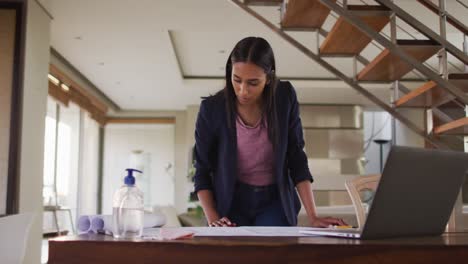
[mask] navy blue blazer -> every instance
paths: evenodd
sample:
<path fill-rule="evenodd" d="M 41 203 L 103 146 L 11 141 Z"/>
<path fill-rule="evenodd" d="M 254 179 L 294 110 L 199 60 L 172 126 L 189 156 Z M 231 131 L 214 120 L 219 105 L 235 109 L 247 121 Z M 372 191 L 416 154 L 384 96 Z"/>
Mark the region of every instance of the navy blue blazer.
<path fill-rule="evenodd" d="M 227 116 L 224 93 L 205 98 L 202 102 L 196 123 L 195 138 L 195 164 L 196 172 L 194 176 L 195 192 L 205 189 L 211 190 L 214 196 L 217 212 L 222 216 L 227 216 L 230 209 L 236 181 L 238 177 L 237 156 L 237 142 L 235 118 L 232 118 L 231 128 L 228 127 Z M 304 144 L 302 127 L 299 115 L 299 107 L 295 91 L 290 82 L 284 82 L 280 81 L 277 86 L 276 97 L 278 128 L 278 144 L 275 150 L 274 176 L 286 216 L 290 225 L 297 226 L 297 215 L 301 206 L 295 187 L 297 183 L 306 180 L 313 181 L 308 165 L 306 154 L 303 150 Z"/>

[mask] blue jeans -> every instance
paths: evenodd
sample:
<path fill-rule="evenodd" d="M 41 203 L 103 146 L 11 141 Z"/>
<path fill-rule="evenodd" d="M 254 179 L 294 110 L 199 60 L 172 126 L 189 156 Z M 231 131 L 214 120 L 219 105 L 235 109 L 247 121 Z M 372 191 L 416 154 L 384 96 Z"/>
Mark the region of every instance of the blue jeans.
<path fill-rule="evenodd" d="M 283 209 L 279 195 L 278 189 L 276 184 L 258 187 L 238 182 L 236 185 L 235 191 L 230 211 L 227 217 L 238 226 L 289 226 L 288 222 Z"/>

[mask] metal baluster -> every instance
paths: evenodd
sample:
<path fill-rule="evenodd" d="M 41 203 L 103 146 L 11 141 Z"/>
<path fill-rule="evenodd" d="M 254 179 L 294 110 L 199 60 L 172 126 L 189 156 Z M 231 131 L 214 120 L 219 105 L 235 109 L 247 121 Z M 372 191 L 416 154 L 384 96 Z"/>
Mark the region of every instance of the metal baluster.
<path fill-rule="evenodd" d="M 393 11 L 390 16 L 390 39 L 392 43 L 396 44 L 397 42 L 397 30 L 396 19 L 396 15 Z M 397 110 L 394 103 L 399 97 L 399 84 L 398 80 L 393 82 L 391 89 L 393 90 L 391 96 L 391 103 L 393 108 L 394 108 L 396 112 Z M 392 132 L 392 136 L 391 143 L 392 145 L 396 145 L 397 143 L 396 139 L 397 135 L 396 127 L 397 123 L 395 118 L 392 116 L 391 122 Z"/>

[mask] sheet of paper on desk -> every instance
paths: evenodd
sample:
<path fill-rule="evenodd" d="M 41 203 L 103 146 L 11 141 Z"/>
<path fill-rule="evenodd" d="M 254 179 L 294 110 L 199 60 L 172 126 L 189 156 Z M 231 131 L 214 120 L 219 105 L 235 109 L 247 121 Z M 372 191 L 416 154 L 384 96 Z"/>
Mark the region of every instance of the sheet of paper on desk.
<path fill-rule="evenodd" d="M 232 236 L 253 237 L 298 237 L 311 236 L 309 235 L 302 234 L 298 231 L 305 229 L 302 227 L 182 227 L 178 228 L 163 228 L 165 234 L 177 233 L 181 233 L 193 232 L 194 236 L 201 237 L 211 237 L 216 236 L 218 237 L 227 236 L 234 237 Z M 159 228 L 154 228 L 150 229 L 145 229 L 144 233 L 144 237 L 150 238 L 151 237 L 158 237 L 158 235 L 160 239 L 166 239 L 160 236 L 161 232 Z"/>
<path fill-rule="evenodd" d="M 180 228 L 148 228 L 143 230 L 142 239 L 147 240 L 171 240 L 184 239 L 193 237 L 194 233 L 194 232 L 188 229 Z"/>
<path fill-rule="evenodd" d="M 258 226 L 254 227 L 248 226 L 243 226 L 241 227 L 201 227 L 191 228 L 194 232 L 196 236 L 242 236 L 265 237 L 302 237 L 307 235 L 302 234 L 298 231 L 305 229 L 302 227 L 264 227 Z"/>

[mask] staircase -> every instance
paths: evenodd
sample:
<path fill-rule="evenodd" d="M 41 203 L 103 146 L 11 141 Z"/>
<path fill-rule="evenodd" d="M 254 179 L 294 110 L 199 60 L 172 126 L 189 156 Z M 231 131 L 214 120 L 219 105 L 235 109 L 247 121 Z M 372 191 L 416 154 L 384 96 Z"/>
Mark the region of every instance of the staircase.
<path fill-rule="evenodd" d="M 346 1 L 340 3 L 335 0 L 291 0 L 287 1 L 273 0 L 230 0 L 234 3 L 255 17 L 309 57 L 333 73 L 375 103 L 388 112 L 396 119 L 403 123 L 426 140 L 428 146 L 439 148 L 454 148 L 437 135 L 465 135 L 468 130 L 468 118 L 464 117 L 454 120 L 449 115 L 442 119 L 446 122 L 428 130 L 419 127 L 399 113 L 397 109 L 407 107 L 428 109 L 429 114 L 433 114 L 430 109 L 450 106 L 459 108 L 464 112 L 464 105 L 468 105 L 468 98 L 465 93 L 468 92 L 468 73 L 442 73 L 445 77 L 436 72 L 425 64 L 427 60 L 437 54 L 449 53 L 468 65 L 468 56 L 461 51 L 443 37 L 437 34 L 389 0 L 375 0 L 379 5 L 347 5 Z M 368 92 L 360 85 L 365 82 L 370 83 L 395 82 L 404 95 L 398 98 L 391 104 L 382 101 Z M 392 33 L 396 31 L 396 22 L 392 22 L 392 17 L 398 17 L 429 38 L 425 40 L 415 39 L 396 39 L 396 32 L 391 37 L 387 38 L 380 33 L 385 26 L 391 23 Z M 288 32 L 293 30 L 312 31 L 317 31 L 326 38 L 321 44 L 318 52 L 313 52 L 289 36 Z M 364 64 L 364 68 L 350 78 L 323 59 L 328 56 L 337 57 L 353 57 Z M 250 6 L 261 5 L 279 6 L 281 21 L 279 27 L 254 11 Z M 402 77 L 413 70 L 419 71 L 427 82 L 416 90 L 411 91 L 399 83 Z M 373 41 L 384 47 L 380 54 L 369 62 L 360 53 Z M 332 11 L 338 15 L 337 20 L 329 33 L 321 27 Z M 468 28 L 453 17 L 447 14 L 445 19 L 468 36 Z M 436 13 L 440 12 L 439 7 L 428 0 L 417 0 L 422 4 L 421 8 L 427 8 Z"/>
<path fill-rule="evenodd" d="M 446 40 L 446 23 L 449 23 L 465 35 L 465 42 L 468 35 L 468 27 L 445 11 L 445 0 L 439 0 L 439 6 L 428 0 L 416 0 L 421 4 L 421 8 L 427 8 L 440 17 L 440 34 L 436 33 L 397 5 L 398 1 L 384 0 L 374 0 L 377 4 L 369 5 L 362 0 L 360 5 L 348 5 L 347 0 L 229 0 L 257 19 L 308 57 L 332 73 L 380 107 L 417 134 L 425 139 L 426 147 L 464 151 L 464 143 L 463 136 L 468 135 L 468 118 L 465 112 L 465 107 L 468 103 L 468 73 L 458 67 L 458 72 L 448 72 L 447 53 L 468 66 L 468 51 L 462 51 Z M 362 83 L 383 83 L 394 83 L 394 102 L 384 102 L 362 87 Z M 290 36 L 288 32 L 294 30 L 318 32 L 315 35 L 320 46 L 317 51 L 312 51 Z M 348 76 L 336 67 L 325 60 L 326 57 L 352 57 L 355 62 L 353 76 Z M 400 108 L 416 108 L 425 109 L 427 117 L 424 128 L 419 127 L 401 113 Z M 396 18 L 405 22 L 427 38 L 425 39 L 398 39 L 398 26 Z M 255 11 L 252 7 L 258 5 L 280 7 L 280 21 L 279 25 L 270 21 Z M 426 82 L 419 88 L 410 91 L 400 82 L 403 76 L 415 70 Z M 369 61 L 361 53 L 370 44 L 384 48 L 377 56 Z M 331 15 L 337 19 L 329 33 L 323 29 L 324 22 Z M 439 57 L 439 70 L 428 66 L 427 60 L 435 55 Z M 387 36 L 381 31 L 390 24 L 390 36 Z M 361 71 L 357 71 L 357 61 L 364 65 Z M 326 38 L 320 43 L 319 35 Z"/>

